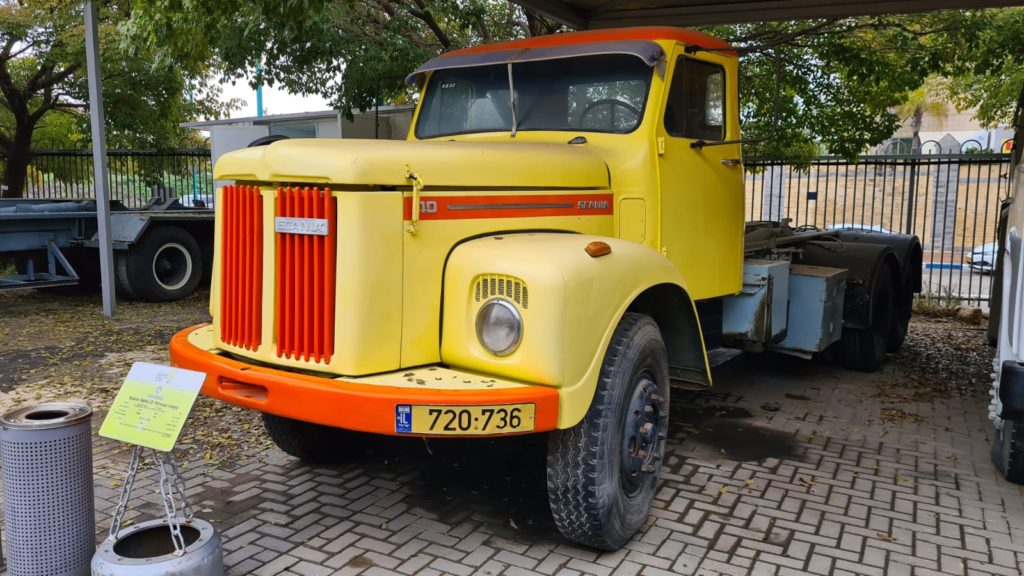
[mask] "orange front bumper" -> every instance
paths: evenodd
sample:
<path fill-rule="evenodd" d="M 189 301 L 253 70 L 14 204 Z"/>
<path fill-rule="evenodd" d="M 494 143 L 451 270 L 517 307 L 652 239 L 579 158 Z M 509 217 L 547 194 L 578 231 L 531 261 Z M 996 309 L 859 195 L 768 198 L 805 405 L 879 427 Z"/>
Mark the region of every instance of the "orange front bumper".
<path fill-rule="evenodd" d="M 189 341 L 189 334 L 207 325 L 201 324 L 182 330 L 173 336 L 170 345 L 171 360 L 174 366 L 206 373 L 207 377 L 201 390 L 206 395 L 239 406 L 294 419 L 345 429 L 389 435 L 417 435 L 396 432 L 396 414 L 398 405 L 424 405 L 457 406 L 535 403 L 535 432 L 554 430 L 557 421 L 559 396 L 555 389 L 543 386 L 525 385 L 513 388 L 460 390 L 367 384 L 273 369 L 245 363 L 199 347 Z M 403 382 L 402 372 L 395 372 L 395 382 Z"/>

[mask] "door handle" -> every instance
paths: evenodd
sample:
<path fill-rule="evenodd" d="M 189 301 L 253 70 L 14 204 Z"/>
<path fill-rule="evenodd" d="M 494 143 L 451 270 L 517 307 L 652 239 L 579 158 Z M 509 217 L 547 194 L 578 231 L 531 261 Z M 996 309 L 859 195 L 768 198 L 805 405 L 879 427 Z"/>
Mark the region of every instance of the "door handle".
<path fill-rule="evenodd" d="M 730 167 L 736 167 L 742 165 L 742 160 L 737 158 L 729 158 L 727 159 L 722 159 L 720 162 L 722 165 Z"/>

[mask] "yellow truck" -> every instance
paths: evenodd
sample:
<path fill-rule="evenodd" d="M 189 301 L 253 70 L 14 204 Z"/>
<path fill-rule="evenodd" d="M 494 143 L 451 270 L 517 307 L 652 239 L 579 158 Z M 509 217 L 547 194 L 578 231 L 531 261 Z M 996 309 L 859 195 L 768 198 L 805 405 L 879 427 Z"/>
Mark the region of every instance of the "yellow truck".
<path fill-rule="evenodd" d="M 548 433 L 548 496 L 555 523 L 567 539 L 601 549 L 618 549 L 647 519 L 669 430 L 670 383 L 698 389 L 711 386 L 711 367 L 734 350 L 773 351 L 804 356 L 832 353 L 853 369 L 874 370 L 905 336 L 913 292 L 920 290 L 921 246 L 915 237 L 791 227 L 787 222 L 745 222 L 737 55 L 726 43 L 701 33 L 663 26 L 559 34 L 454 51 L 431 60 L 408 76 L 421 94 L 407 141 L 285 140 L 228 153 L 217 162 L 215 178 L 234 182 L 218 190 L 210 324 L 190 327 L 172 338 L 172 362 L 207 373 L 204 394 L 262 412 L 266 429 L 280 449 L 305 460 L 341 459 L 362 433 L 428 437 Z"/>

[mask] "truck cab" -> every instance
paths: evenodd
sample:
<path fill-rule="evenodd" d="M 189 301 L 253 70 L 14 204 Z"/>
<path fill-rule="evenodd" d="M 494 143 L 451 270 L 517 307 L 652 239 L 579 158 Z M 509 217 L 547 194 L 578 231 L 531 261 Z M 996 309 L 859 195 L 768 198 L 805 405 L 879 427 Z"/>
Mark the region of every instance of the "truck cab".
<path fill-rule="evenodd" d="M 227 154 L 215 166 L 215 179 L 235 182 L 219 190 L 211 304 L 212 323 L 182 330 L 170 343 L 173 363 L 207 373 L 204 394 L 262 412 L 268 434 L 285 452 L 310 461 L 341 459 L 360 434 L 472 437 L 548 433 L 548 500 L 557 526 L 568 539 L 600 549 L 619 549 L 647 519 L 668 431 L 670 383 L 705 389 L 713 383 L 708 349 L 774 350 L 808 356 L 838 346 L 852 368 L 876 370 L 910 318 L 908 294 L 919 288 L 919 245 L 913 237 L 844 236 L 845 232 L 793 229 L 786 223 L 745 223 L 739 126 L 738 57 L 725 42 L 678 28 L 650 27 L 560 34 L 453 51 L 429 61 L 408 76 L 421 93 L 407 142 L 284 140 Z"/>

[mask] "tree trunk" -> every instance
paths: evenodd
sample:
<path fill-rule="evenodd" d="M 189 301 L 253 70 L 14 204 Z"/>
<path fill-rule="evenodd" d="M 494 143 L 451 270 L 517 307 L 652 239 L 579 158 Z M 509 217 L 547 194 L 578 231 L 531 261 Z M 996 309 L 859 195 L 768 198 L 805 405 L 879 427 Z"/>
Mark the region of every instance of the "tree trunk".
<path fill-rule="evenodd" d="M 923 115 L 924 111 L 922 107 L 918 106 L 914 111 L 912 118 L 912 154 L 921 154 L 921 141 L 919 133 L 923 122 Z"/>
<path fill-rule="evenodd" d="M 6 166 L 4 172 L 3 184 L 0 188 L 0 198 L 22 198 L 24 194 L 28 168 L 32 160 L 31 141 L 34 126 L 25 126 L 19 123 L 16 128 L 13 140 L 13 145 L 6 155 Z"/>

